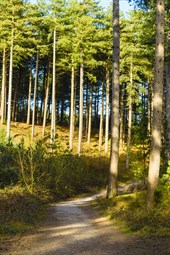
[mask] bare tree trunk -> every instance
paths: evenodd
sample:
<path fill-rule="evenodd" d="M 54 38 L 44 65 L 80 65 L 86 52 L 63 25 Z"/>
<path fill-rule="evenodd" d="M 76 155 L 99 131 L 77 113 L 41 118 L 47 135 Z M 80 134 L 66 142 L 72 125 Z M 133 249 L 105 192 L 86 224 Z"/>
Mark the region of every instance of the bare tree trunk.
<path fill-rule="evenodd" d="M 86 135 L 86 139 L 88 136 L 88 127 L 89 113 L 89 108 L 88 110 L 89 106 L 88 91 L 89 91 L 88 86 L 88 82 L 87 80 L 86 94 L 86 113 L 85 118 L 86 116 L 86 120 L 85 125 L 86 123 L 85 127 Z"/>
<path fill-rule="evenodd" d="M 109 133 L 109 98 L 110 82 L 110 77 L 109 77 L 110 75 L 108 67 L 106 69 L 106 116 L 105 131 L 105 153 L 109 152 L 108 151 L 108 147 Z"/>
<path fill-rule="evenodd" d="M 48 59 L 47 74 L 46 89 L 45 95 L 44 110 L 43 123 L 42 132 L 42 136 L 44 139 L 45 132 L 46 122 L 47 114 L 47 110 L 48 100 L 49 94 L 50 78 L 50 66 L 49 61 Z"/>
<path fill-rule="evenodd" d="M 3 52 L 3 56 L 2 71 L 2 81 L 1 96 L 1 124 L 3 124 L 5 116 L 5 105 L 6 101 L 5 99 L 6 95 L 5 91 L 6 87 L 6 49 L 4 46 Z"/>
<path fill-rule="evenodd" d="M 78 153 L 80 157 L 81 151 L 82 142 L 83 128 L 83 91 L 84 75 L 84 69 L 83 64 L 81 64 L 80 69 L 80 91 L 79 106 L 79 132 L 78 147 Z"/>
<path fill-rule="evenodd" d="M 149 79 L 148 82 L 148 129 L 147 127 L 149 136 L 151 133 L 151 116 L 152 108 L 151 110 L 152 106 L 151 108 L 152 96 L 152 92 L 151 83 Z"/>
<path fill-rule="evenodd" d="M 149 166 L 148 181 L 148 185 L 147 204 L 148 208 L 152 208 L 154 204 L 154 196 L 155 190 L 158 185 L 160 165 L 161 138 L 162 122 L 162 115 L 163 93 L 163 81 L 164 59 L 164 0 L 157 0 L 157 4 L 156 27 L 156 37 L 155 70 L 154 85 L 153 108 L 153 121 L 152 125 L 151 146 Z"/>
<path fill-rule="evenodd" d="M 15 121 L 16 109 L 17 93 L 19 80 L 19 76 L 18 79 L 16 86 L 15 85 L 15 89 L 13 99 L 12 111 L 11 118 L 13 122 Z"/>
<path fill-rule="evenodd" d="M 14 29 L 12 28 L 11 40 L 10 55 L 9 73 L 9 82 L 8 99 L 8 104 L 7 121 L 7 138 L 11 137 L 10 136 L 10 132 L 11 116 L 11 109 L 12 93 L 12 87 L 13 71 L 13 51 L 14 43 L 13 39 L 14 35 Z M 13 17 L 12 20 L 13 22 Z"/>
<path fill-rule="evenodd" d="M 119 143 L 120 151 L 124 150 L 123 149 L 124 143 L 124 101 L 123 103 L 124 95 L 124 83 L 122 83 L 122 85 L 120 95 L 120 138 Z"/>
<path fill-rule="evenodd" d="M 166 87 L 165 110 L 165 114 L 166 112 L 165 119 L 166 119 L 165 126 L 165 140 L 166 138 L 165 145 L 165 151 L 166 163 L 165 161 L 166 168 L 168 167 L 170 158 L 170 59 L 168 58 L 167 57 L 166 68 Z M 167 21 L 168 28 L 169 26 L 169 31 L 167 33 L 167 43 L 166 47 L 167 51 L 167 55 L 169 55 L 170 53 L 170 20 L 168 23 Z M 169 9 L 170 11 L 170 6 Z"/>
<path fill-rule="evenodd" d="M 90 87 L 90 94 L 89 109 L 89 113 L 88 128 L 88 137 L 87 142 L 89 146 L 90 144 L 91 134 L 91 130 L 92 116 L 92 84 Z"/>
<path fill-rule="evenodd" d="M 111 153 L 110 160 L 109 177 L 107 193 L 107 198 L 109 198 L 113 197 L 117 195 L 117 178 L 118 172 L 119 150 L 119 66 L 120 44 L 120 36 L 119 15 L 119 0 L 114 0 L 113 3 L 113 69 L 112 90 L 112 98 L 111 119 Z"/>
<path fill-rule="evenodd" d="M 56 119 L 56 98 L 55 100 L 56 92 L 56 29 L 54 29 L 53 40 L 53 75 L 52 92 L 52 106 L 51 123 L 51 132 L 50 141 L 52 145 L 54 143 L 55 135 L 55 131 L 56 127 L 55 129 Z"/>
<path fill-rule="evenodd" d="M 131 58 L 130 75 L 130 87 L 128 93 L 129 93 L 128 100 L 129 98 L 128 103 L 128 132 L 127 143 L 126 160 L 126 169 L 129 169 L 129 161 L 130 157 L 131 143 L 131 137 L 132 121 L 132 94 L 133 78 L 133 71 L 132 62 L 132 58 Z"/>
<path fill-rule="evenodd" d="M 103 115 L 104 101 L 104 82 L 102 82 L 102 96 L 101 100 L 100 113 L 100 119 L 99 134 L 99 146 L 98 148 L 100 152 L 101 150 L 103 139 Z"/>
<path fill-rule="evenodd" d="M 31 57 L 30 66 L 30 70 L 29 81 L 29 85 L 28 100 L 28 104 L 27 108 L 28 106 L 27 111 L 27 125 L 31 124 L 30 123 L 30 117 L 31 103 L 31 97 L 32 83 L 32 59 Z"/>
<path fill-rule="evenodd" d="M 75 71 L 74 67 L 72 67 L 71 80 L 71 97 L 70 101 L 71 99 L 70 114 L 70 151 L 72 151 L 73 147 L 74 130 L 74 102 L 75 94 L 74 96 L 75 88 Z"/>
<path fill-rule="evenodd" d="M 37 49 L 36 60 L 36 71 L 34 83 L 34 92 L 33 105 L 32 120 L 32 130 L 31 137 L 32 141 L 34 139 L 35 125 L 35 119 L 36 103 L 37 92 L 38 76 L 38 70 L 39 58 L 39 54 Z"/>

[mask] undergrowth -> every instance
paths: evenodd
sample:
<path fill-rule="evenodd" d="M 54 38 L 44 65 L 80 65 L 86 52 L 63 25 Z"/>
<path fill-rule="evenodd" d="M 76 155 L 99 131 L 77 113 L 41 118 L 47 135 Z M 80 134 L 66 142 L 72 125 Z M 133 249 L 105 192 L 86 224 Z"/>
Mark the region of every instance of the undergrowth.
<path fill-rule="evenodd" d="M 93 205 L 98 208 L 99 208 L 102 214 L 109 216 L 113 220 L 115 224 L 120 226 L 123 231 L 130 233 L 138 234 L 144 236 L 170 236 L 170 210 L 169 205 L 170 203 L 169 192 L 162 192 L 158 191 L 157 198 L 157 203 L 153 209 L 149 210 L 146 209 L 146 191 L 141 191 L 136 193 L 123 195 L 110 199 L 101 198 L 96 200 Z"/>
<path fill-rule="evenodd" d="M 46 210 L 46 201 L 36 195 L 33 195 L 29 193 L 23 188 L 18 185 L 18 186 L 2 189 L 0 191 L 0 209 L 1 207 L 0 214 L 0 233 L 7 234 L 15 234 L 24 232 L 32 229 L 44 218 Z"/>
<path fill-rule="evenodd" d="M 11 140 L 6 143 L 4 142 L 0 144 L 0 209 L 0 232 L 13 234 L 24 231 L 33 227 L 40 221 L 41 217 L 38 217 L 41 211 L 43 216 L 46 205 L 49 203 L 60 200 L 60 199 L 72 197 L 78 194 L 86 192 L 94 192 L 99 189 L 106 186 L 107 173 L 106 169 L 107 165 L 104 158 L 100 157 L 90 157 L 84 156 L 80 157 L 77 155 L 72 154 L 67 150 L 63 150 L 59 140 L 53 145 L 41 143 L 43 141 L 38 141 L 26 147 L 23 138 L 18 145 L 14 145 Z"/>

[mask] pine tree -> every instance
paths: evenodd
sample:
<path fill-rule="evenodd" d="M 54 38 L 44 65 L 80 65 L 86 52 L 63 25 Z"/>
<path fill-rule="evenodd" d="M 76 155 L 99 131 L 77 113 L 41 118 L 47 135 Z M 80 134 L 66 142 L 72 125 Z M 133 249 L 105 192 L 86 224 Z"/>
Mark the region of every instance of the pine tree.
<path fill-rule="evenodd" d="M 153 118 L 152 127 L 151 146 L 149 166 L 148 181 L 148 187 L 147 204 L 148 208 L 153 207 L 154 203 L 154 196 L 155 190 L 158 185 L 160 166 L 160 159 L 161 141 L 162 119 L 162 112 L 163 90 L 163 84 L 164 62 L 164 0 L 157 0 L 156 4 L 157 8 L 156 25 L 156 33 L 155 66 L 154 88 L 153 107 Z"/>
<path fill-rule="evenodd" d="M 107 193 L 107 198 L 111 198 L 117 195 L 117 179 L 118 171 L 119 149 L 119 66 L 120 44 L 120 36 L 119 15 L 119 0 L 115 0 L 114 2 L 113 0 L 113 70 L 112 91 L 112 99 L 111 120 L 111 156 L 110 160 L 109 179 Z"/>

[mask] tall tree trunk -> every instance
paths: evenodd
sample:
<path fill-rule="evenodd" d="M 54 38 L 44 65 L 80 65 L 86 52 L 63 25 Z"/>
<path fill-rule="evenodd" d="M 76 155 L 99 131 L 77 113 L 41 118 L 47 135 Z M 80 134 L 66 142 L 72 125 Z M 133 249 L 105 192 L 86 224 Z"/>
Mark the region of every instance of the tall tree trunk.
<path fill-rule="evenodd" d="M 88 124 L 89 116 L 88 118 L 89 114 L 89 108 L 88 110 L 89 106 L 88 92 L 89 90 L 88 86 L 89 88 L 88 84 L 88 80 L 87 80 L 86 95 L 86 123 L 85 121 L 86 126 L 85 124 L 86 137 L 87 139 L 88 133 Z"/>
<path fill-rule="evenodd" d="M 119 0 L 114 0 L 113 3 L 113 69 L 112 90 L 112 98 L 111 119 L 111 153 L 110 160 L 109 177 L 107 193 L 107 198 L 109 198 L 113 197 L 117 195 L 117 178 L 118 172 L 119 150 L 119 66 L 120 44 L 120 36 L 119 15 Z"/>
<path fill-rule="evenodd" d="M 42 137 L 44 137 L 45 133 L 46 122 L 47 116 L 47 110 L 48 100 L 49 94 L 50 78 L 50 66 L 49 61 L 48 59 L 47 74 L 46 89 L 45 96 L 44 107 L 43 122 L 42 133 Z"/>
<path fill-rule="evenodd" d="M 123 149 L 124 141 L 124 102 L 123 104 L 124 96 L 124 92 L 125 86 L 123 82 L 122 84 L 120 94 L 120 138 L 119 143 L 120 151 L 124 150 Z"/>
<path fill-rule="evenodd" d="M 109 152 L 108 151 L 108 147 L 109 133 L 109 98 L 110 82 L 110 76 L 109 69 L 107 66 L 106 71 L 106 115 L 105 130 L 105 153 Z"/>
<path fill-rule="evenodd" d="M 34 139 L 35 125 L 35 119 L 36 103 L 37 92 L 38 78 L 38 72 L 39 58 L 39 54 L 37 49 L 36 60 L 36 70 L 34 84 L 34 90 L 33 105 L 32 120 L 32 130 L 31 137 L 32 141 Z"/>
<path fill-rule="evenodd" d="M 1 96 L 1 124 L 3 124 L 5 116 L 5 107 L 6 99 L 5 101 L 6 95 L 5 91 L 6 87 L 6 48 L 4 47 L 3 51 L 3 55 L 2 70 L 2 81 Z"/>
<path fill-rule="evenodd" d="M 148 131 L 148 135 L 150 136 L 151 132 L 151 118 L 152 108 L 151 110 L 152 106 L 151 108 L 152 96 L 152 92 L 151 83 L 149 79 L 148 80 L 148 129 L 147 127 Z"/>
<path fill-rule="evenodd" d="M 166 118 L 165 135 L 165 140 L 166 138 L 165 146 L 165 150 L 166 164 L 166 168 L 168 167 L 170 158 L 170 100 L 169 100 L 170 98 L 170 20 L 167 25 L 168 25 L 169 29 L 168 33 L 167 34 L 167 43 L 166 47 L 167 51 L 167 56 L 169 56 L 167 59 L 166 66 L 166 91 L 165 106 Z M 170 11 L 170 6 L 169 9 Z"/>
<path fill-rule="evenodd" d="M 8 99 L 8 104 L 7 121 L 7 138 L 11 137 L 10 136 L 10 132 L 11 116 L 11 109 L 12 93 L 12 87 L 13 71 L 13 53 L 14 41 L 13 36 L 14 38 L 14 29 L 12 28 L 11 40 L 10 55 L 9 73 L 9 82 Z M 13 22 L 13 17 L 12 20 Z"/>
<path fill-rule="evenodd" d="M 100 119 L 99 134 L 99 146 L 98 148 L 100 152 L 101 150 L 103 139 L 103 115 L 104 101 L 104 82 L 102 82 L 102 96 L 101 100 L 100 113 Z"/>
<path fill-rule="evenodd" d="M 70 151 L 72 151 L 73 147 L 74 130 L 74 102 L 75 94 L 74 96 L 75 88 L 75 71 L 74 67 L 72 67 L 71 78 L 71 97 L 70 101 L 71 99 L 70 114 Z"/>
<path fill-rule="evenodd" d="M 78 147 L 78 153 L 80 157 L 82 144 L 83 126 L 83 91 L 84 75 L 84 68 L 82 63 L 80 66 L 80 91 L 79 106 L 79 132 Z"/>
<path fill-rule="evenodd" d="M 56 98 L 55 100 L 56 92 L 56 29 L 54 29 L 53 40 L 53 74 L 52 91 L 52 105 L 51 122 L 51 132 L 50 141 L 52 145 L 54 142 L 55 137 L 55 133 L 56 127 L 55 128 L 56 120 Z"/>
<path fill-rule="evenodd" d="M 28 104 L 27 108 L 28 106 L 27 111 L 27 125 L 31 124 L 30 123 L 30 117 L 31 103 L 31 97 L 32 83 L 32 59 L 31 57 L 30 66 L 30 71 L 29 80 L 29 84 L 28 99 Z"/>
<path fill-rule="evenodd" d="M 128 93 L 129 93 L 128 100 L 128 130 L 127 143 L 126 160 L 126 169 L 129 169 L 129 161 L 130 157 L 131 143 L 131 137 L 132 121 L 132 94 L 133 78 L 133 70 L 132 63 L 132 59 L 131 57 L 130 73 L 130 85 Z"/>
<path fill-rule="evenodd" d="M 45 63 L 44 65 L 43 80 L 43 86 L 41 95 L 41 99 L 40 114 L 40 123 L 43 124 L 43 116 L 45 101 L 46 92 L 47 82 L 48 70 L 48 66 L 47 68 L 48 63 Z"/>
<path fill-rule="evenodd" d="M 153 108 L 153 121 L 152 125 L 151 146 L 148 177 L 148 183 L 147 204 L 148 208 L 153 207 L 154 203 L 154 196 L 155 190 L 158 185 L 160 165 L 161 138 L 162 122 L 162 114 L 163 92 L 163 81 L 164 59 L 164 0 L 157 0 L 157 4 L 156 27 L 156 39 L 155 70 L 154 85 Z"/>
<path fill-rule="evenodd" d="M 91 134 L 91 130 L 92 116 L 92 84 L 90 87 L 90 94 L 89 109 L 89 113 L 88 128 L 88 137 L 87 142 L 89 146 L 90 144 Z"/>
<path fill-rule="evenodd" d="M 11 118 L 14 123 L 15 120 L 16 111 L 17 97 L 17 92 L 19 84 L 18 85 L 19 81 L 19 77 L 18 76 L 17 82 L 15 88 L 13 99 L 12 111 Z M 24 113 L 23 115 L 25 115 Z"/>

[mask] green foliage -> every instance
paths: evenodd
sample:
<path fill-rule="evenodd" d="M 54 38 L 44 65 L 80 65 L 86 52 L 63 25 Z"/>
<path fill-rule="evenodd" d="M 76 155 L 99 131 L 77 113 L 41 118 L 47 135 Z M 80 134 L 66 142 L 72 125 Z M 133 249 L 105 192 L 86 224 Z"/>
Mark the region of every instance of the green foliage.
<path fill-rule="evenodd" d="M 36 224 L 44 217 L 46 207 L 44 201 L 36 196 L 26 192 L 24 188 L 18 187 L 8 189 L 4 189 L 0 191 L 0 209 L 1 207 L 0 214 L 0 233 L 7 233 L 14 234 L 18 232 L 22 232 L 26 230 L 30 230 Z"/>
<path fill-rule="evenodd" d="M 18 180 L 19 180 L 18 171 L 17 167 L 15 166 L 14 161 L 15 149 L 12 144 L 9 140 L 7 144 L 3 143 L 0 144 L 0 188 L 3 188 L 7 186 L 17 184 Z"/>
<path fill-rule="evenodd" d="M 104 199 L 98 199 L 94 205 L 100 208 L 102 212 L 106 215 L 110 215 L 111 219 L 117 224 L 126 232 L 136 233 L 141 235 L 150 236 L 156 235 L 165 236 L 169 235 L 169 230 L 170 224 L 169 226 L 170 219 L 169 198 L 167 198 L 165 203 L 164 204 L 162 198 L 154 209 L 148 211 L 145 206 L 146 192 L 140 192 L 135 194 L 123 195 L 113 199 L 108 200 Z"/>
<path fill-rule="evenodd" d="M 27 148 L 25 148 L 23 139 L 20 144 L 17 145 L 17 150 L 16 157 L 15 161 L 19 171 L 20 175 L 20 181 L 27 189 L 30 193 L 33 193 L 34 191 L 35 186 L 40 184 L 42 182 L 44 174 L 44 169 L 43 169 L 46 153 L 45 146 L 40 141 L 36 142 L 34 146 L 32 146 L 32 145 Z"/>
<path fill-rule="evenodd" d="M 26 149 L 23 138 L 19 144 L 15 146 L 12 143 L 10 147 L 4 144 L 0 159 L 0 167 L 2 162 L 3 167 L 0 172 L 1 182 L 1 188 L 4 188 L 9 185 L 18 183 L 31 194 L 36 194 L 43 195 L 43 191 L 49 194 L 55 199 L 59 199 L 65 197 L 69 197 L 82 192 L 86 192 L 96 188 L 97 189 L 106 185 L 106 174 L 105 165 L 100 158 L 78 157 L 80 156 L 71 154 L 67 149 L 63 151 L 59 137 L 53 145 L 44 145 L 41 141 L 37 141 L 34 145 L 30 145 Z"/>

